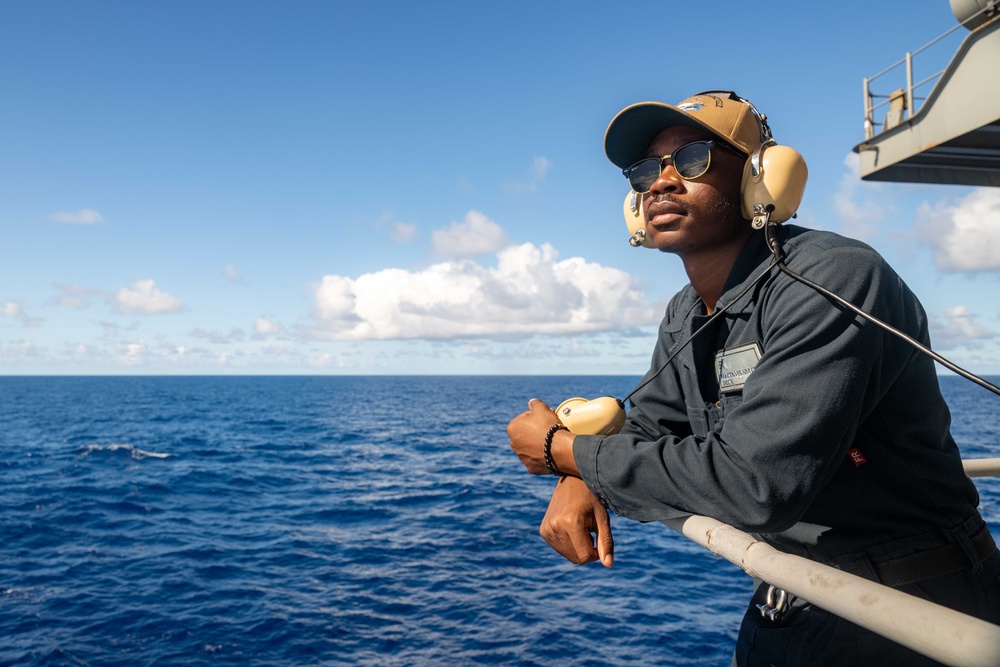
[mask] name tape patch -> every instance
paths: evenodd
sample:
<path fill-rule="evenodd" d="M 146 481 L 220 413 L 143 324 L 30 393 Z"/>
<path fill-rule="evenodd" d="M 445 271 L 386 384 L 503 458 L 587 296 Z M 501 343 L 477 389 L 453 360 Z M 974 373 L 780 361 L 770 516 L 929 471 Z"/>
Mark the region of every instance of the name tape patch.
<path fill-rule="evenodd" d="M 717 353 L 715 359 L 715 366 L 720 392 L 724 394 L 742 391 L 746 380 L 753 371 L 762 355 L 762 348 L 759 342 L 755 341 L 722 350 Z"/>

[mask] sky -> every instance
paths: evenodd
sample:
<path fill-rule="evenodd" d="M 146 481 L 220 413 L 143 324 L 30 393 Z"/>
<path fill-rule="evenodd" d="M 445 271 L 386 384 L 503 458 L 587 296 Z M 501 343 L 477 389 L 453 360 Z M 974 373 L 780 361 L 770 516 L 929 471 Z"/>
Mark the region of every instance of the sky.
<path fill-rule="evenodd" d="M 688 281 L 677 257 L 630 246 L 620 208 L 629 186 L 603 154 L 603 132 L 617 110 L 644 99 L 674 103 L 704 89 L 733 89 L 767 115 L 777 141 L 803 153 L 811 175 L 796 223 L 860 238 L 880 251 L 921 299 L 930 317 L 934 349 L 971 372 L 1000 374 L 1000 189 L 863 182 L 852 148 L 863 140 L 862 83 L 956 25 L 947 0 L 864 2 L 735 2 L 462 2 L 48 1 L 0 1 L 0 374 L 643 374 L 667 300 Z M 963 28 L 916 58 L 917 79 L 944 68 L 965 34 Z M 877 81 L 885 93 L 904 84 L 900 68 Z"/>

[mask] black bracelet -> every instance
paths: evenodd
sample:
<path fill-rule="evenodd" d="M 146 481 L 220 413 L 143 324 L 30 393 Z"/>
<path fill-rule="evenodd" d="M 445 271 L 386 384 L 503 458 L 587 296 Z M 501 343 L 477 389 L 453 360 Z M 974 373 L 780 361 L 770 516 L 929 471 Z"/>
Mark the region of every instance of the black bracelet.
<path fill-rule="evenodd" d="M 559 430 L 569 430 L 560 423 L 555 423 L 546 433 L 543 449 L 543 455 L 546 466 L 550 474 L 561 477 L 564 476 L 557 468 L 551 454 L 552 441 L 555 433 Z"/>

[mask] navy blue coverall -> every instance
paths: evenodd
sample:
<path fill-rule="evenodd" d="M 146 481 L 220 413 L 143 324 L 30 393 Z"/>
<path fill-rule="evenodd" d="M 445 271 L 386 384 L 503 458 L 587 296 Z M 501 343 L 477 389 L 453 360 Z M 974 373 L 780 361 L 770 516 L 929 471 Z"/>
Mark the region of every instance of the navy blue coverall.
<path fill-rule="evenodd" d="M 774 268 L 707 330 L 694 339 L 657 377 L 633 396 L 626 423 L 618 435 L 576 436 L 573 456 L 587 486 L 616 514 L 640 521 L 657 521 L 688 513 L 709 516 L 756 535 L 779 549 L 843 568 L 892 586 L 1000 624 L 1000 560 L 978 512 L 978 492 L 963 471 L 959 451 L 949 431 L 951 415 L 941 395 L 933 361 L 910 345 Z M 865 244 L 826 232 L 787 226 L 781 229 L 786 266 L 927 345 L 929 324 L 919 301 L 876 251 Z M 932 664 L 908 650 L 798 600 L 778 624 L 763 619 L 755 607 L 767 586 L 759 586 L 742 625 L 734 665 Z M 708 318 L 703 303 L 689 284 L 669 302 L 646 380 L 660 369 L 665 359 Z M 770 264 L 771 256 L 761 232 L 753 236 L 735 264 L 717 305 L 728 304 Z M 950 545 L 969 558 L 959 572 L 914 571 L 905 557 Z M 903 573 L 885 574 L 885 563 L 903 564 Z"/>

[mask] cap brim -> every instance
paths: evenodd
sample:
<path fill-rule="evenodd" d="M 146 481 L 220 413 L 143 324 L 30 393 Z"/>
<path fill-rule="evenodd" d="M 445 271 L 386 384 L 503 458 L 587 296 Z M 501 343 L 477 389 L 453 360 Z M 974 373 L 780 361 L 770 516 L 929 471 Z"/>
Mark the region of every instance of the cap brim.
<path fill-rule="evenodd" d="M 664 129 L 675 126 L 689 126 L 701 128 L 711 135 L 723 141 L 728 141 L 709 126 L 695 119 L 690 115 L 673 106 L 659 102 L 648 101 L 630 105 L 618 113 L 608 126 L 604 141 L 606 155 L 613 164 L 624 169 L 645 157 L 652 140 Z"/>

